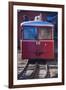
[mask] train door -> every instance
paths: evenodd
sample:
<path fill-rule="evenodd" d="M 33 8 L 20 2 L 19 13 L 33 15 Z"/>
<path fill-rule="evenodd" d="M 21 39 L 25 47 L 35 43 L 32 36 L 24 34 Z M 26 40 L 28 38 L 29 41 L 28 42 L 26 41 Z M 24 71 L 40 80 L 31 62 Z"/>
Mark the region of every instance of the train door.
<path fill-rule="evenodd" d="M 34 27 L 29 26 L 31 27 L 27 26 L 29 27 L 24 27 L 23 30 L 23 34 L 22 47 L 22 58 L 25 59 L 35 59 L 36 57 L 35 53 L 36 51 L 36 45 L 35 41 L 37 37 L 37 29 L 38 28 Z"/>
<path fill-rule="evenodd" d="M 38 39 L 40 44 L 36 46 L 39 47 L 39 51 L 38 49 L 39 53 L 38 57 L 42 59 L 48 59 L 49 60 L 54 58 L 54 46 L 53 33 L 53 29 L 54 28 L 50 27 L 46 26 L 48 27 L 40 27 L 38 30 Z"/>

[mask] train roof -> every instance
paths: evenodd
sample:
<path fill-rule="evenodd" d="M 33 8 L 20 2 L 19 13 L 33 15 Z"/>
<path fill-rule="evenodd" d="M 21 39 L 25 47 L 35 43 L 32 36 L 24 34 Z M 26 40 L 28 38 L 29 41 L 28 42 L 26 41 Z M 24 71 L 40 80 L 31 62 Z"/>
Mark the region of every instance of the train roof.
<path fill-rule="evenodd" d="M 54 25 L 53 24 L 46 21 L 28 21 L 21 23 L 21 26 L 48 26 L 53 27 Z"/>

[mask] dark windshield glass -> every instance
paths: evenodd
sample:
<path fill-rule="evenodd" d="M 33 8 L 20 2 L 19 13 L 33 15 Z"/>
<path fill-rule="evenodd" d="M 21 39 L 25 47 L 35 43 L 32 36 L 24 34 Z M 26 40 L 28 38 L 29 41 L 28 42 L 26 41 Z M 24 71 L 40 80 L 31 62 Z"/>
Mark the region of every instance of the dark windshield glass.
<path fill-rule="evenodd" d="M 33 40 L 37 39 L 37 28 L 33 27 L 24 27 L 24 39 Z"/>

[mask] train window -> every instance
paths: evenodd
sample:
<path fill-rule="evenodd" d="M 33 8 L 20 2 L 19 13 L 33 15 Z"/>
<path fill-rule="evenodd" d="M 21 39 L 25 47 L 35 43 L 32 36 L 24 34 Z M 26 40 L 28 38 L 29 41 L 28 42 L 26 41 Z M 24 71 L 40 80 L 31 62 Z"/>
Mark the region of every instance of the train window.
<path fill-rule="evenodd" d="M 41 39 L 51 39 L 51 29 L 49 28 L 41 28 L 40 27 L 39 32 L 38 38 Z"/>
<path fill-rule="evenodd" d="M 24 34 L 23 32 L 24 36 L 23 39 L 28 40 L 35 40 L 37 37 L 37 28 L 33 27 L 24 27 Z"/>

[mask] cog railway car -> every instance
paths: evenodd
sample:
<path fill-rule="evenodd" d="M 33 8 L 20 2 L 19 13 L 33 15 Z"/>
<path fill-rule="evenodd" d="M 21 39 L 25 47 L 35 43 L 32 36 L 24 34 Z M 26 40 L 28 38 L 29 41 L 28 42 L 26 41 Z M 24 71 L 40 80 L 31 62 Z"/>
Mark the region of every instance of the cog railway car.
<path fill-rule="evenodd" d="M 54 58 L 54 25 L 53 24 L 46 21 L 25 21 L 27 22 L 23 22 L 21 26 L 22 31 L 21 36 L 22 34 L 22 40 L 21 44 L 22 48 L 21 47 L 22 51 L 21 49 L 22 53 L 21 51 L 22 55 L 22 59 L 38 59 L 49 60 L 53 60 Z"/>

